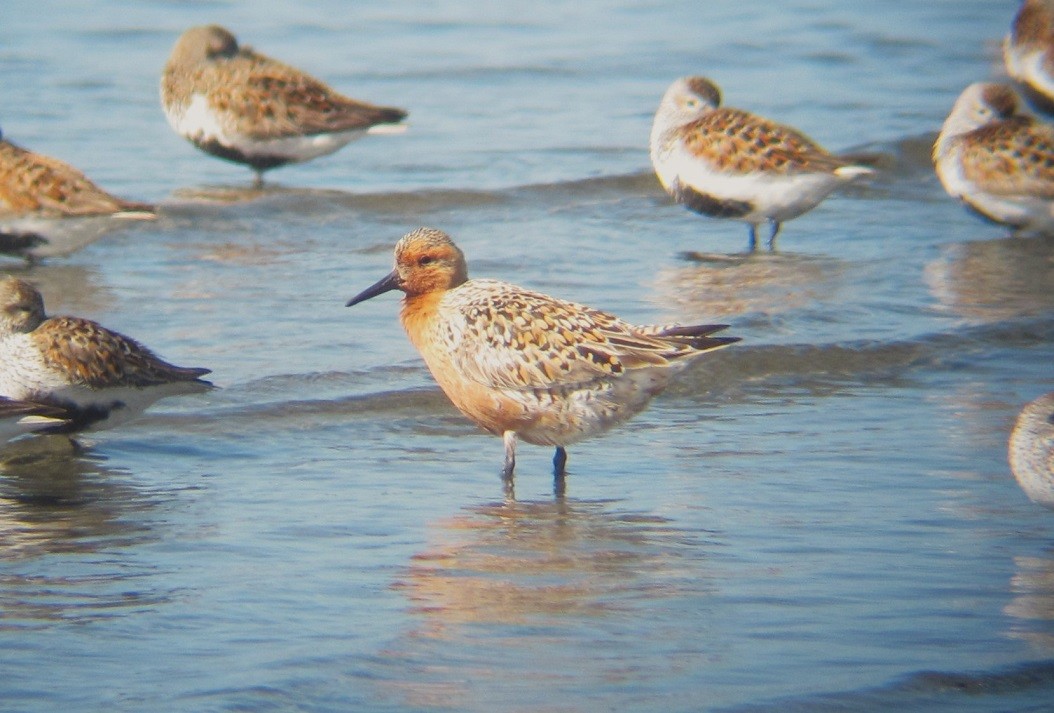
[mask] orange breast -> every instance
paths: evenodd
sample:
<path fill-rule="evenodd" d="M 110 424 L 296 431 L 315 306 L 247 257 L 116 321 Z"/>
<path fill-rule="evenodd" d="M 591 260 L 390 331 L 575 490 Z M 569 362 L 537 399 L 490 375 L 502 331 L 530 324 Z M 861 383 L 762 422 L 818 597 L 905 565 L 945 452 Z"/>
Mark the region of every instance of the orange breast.
<path fill-rule="evenodd" d="M 524 406 L 501 391 L 468 379 L 455 367 L 450 351 L 451 347 L 439 338 L 441 331 L 436 323 L 438 316 L 438 304 L 443 292 L 433 292 L 428 294 L 404 298 L 400 319 L 411 341 L 420 353 L 433 377 L 456 408 L 486 431 L 499 435 L 507 430 L 517 430 L 524 427 L 535 419 Z"/>

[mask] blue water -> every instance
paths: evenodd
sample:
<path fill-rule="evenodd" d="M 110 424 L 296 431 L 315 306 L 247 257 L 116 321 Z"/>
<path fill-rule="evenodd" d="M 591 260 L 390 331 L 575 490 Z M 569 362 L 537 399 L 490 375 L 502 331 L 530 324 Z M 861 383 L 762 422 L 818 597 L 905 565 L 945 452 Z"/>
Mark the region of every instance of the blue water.
<path fill-rule="evenodd" d="M 461 3 L 103 2 L 92 4 L 14 1 L 0 7 L 1 128 L 13 142 L 71 162 L 113 193 L 162 204 L 159 220 L 118 229 L 64 258 L 0 265 L 39 284 L 52 312 L 85 315 L 141 340 L 175 363 L 212 367 L 217 391 L 161 402 L 138 422 L 68 443 L 47 438 L 18 442 L 0 450 L 0 710 L 333 711 L 858 710 L 1042 711 L 1054 700 L 1054 515 L 1025 498 L 1006 466 L 1006 436 L 1022 404 L 1054 388 L 1054 241 L 1016 239 L 970 215 L 943 193 L 928 159 L 933 136 L 966 83 L 1000 77 L 998 45 L 1016 8 L 1015 2 L 894 2 L 598 3 L 473 6 Z M 467 253 L 471 275 L 498 277 L 648 322 L 723 320 L 744 341 L 703 361 L 627 427 L 571 448 L 566 495 L 554 496 L 548 448 L 520 447 L 514 501 L 502 496 L 500 440 L 480 433 L 447 403 L 400 330 L 394 295 L 346 310 L 343 302 L 390 270 L 393 242 L 419 224 L 447 229 Z M 685 73 L 707 74 L 722 86 L 726 102 L 793 124 L 832 149 L 880 153 L 883 173 L 784 226 L 777 254 L 746 257 L 746 226 L 703 219 L 669 202 L 651 172 L 646 149 L 652 113 L 670 80 Z M 209 21 L 225 24 L 246 43 L 312 72 L 353 96 L 410 110 L 406 135 L 367 138 L 330 157 L 273 172 L 262 192 L 250 189 L 250 171 L 202 155 L 170 131 L 158 106 L 159 71 L 180 31 Z"/>

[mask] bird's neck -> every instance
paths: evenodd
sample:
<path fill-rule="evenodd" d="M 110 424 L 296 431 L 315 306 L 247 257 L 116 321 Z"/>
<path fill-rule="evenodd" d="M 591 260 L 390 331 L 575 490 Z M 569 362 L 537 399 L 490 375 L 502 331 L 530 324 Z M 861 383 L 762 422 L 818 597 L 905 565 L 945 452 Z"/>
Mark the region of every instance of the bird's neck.
<path fill-rule="evenodd" d="M 438 310 L 439 303 L 445 293 L 444 289 L 421 294 L 404 296 L 400 316 L 400 320 L 412 343 L 421 351 L 429 336 L 430 326 Z"/>

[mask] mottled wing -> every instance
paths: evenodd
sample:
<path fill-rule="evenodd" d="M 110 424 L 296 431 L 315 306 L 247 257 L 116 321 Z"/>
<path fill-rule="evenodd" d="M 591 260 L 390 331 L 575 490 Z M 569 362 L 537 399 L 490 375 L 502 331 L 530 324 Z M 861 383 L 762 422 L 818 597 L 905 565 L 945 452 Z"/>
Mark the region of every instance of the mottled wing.
<path fill-rule="evenodd" d="M 679 130 L 684 148 L 691 154 L 711 163 L 716 169 L 734 173 L 748 173 L 762 171 L 777 174 L 808 172 L 830 172 L 846 164 L 801 133 L 791 128 L 738 109 L 718 108 L 687 124 Z"/>
<path fill-rule="evenodd" d="M 133 207 L 137 207 L 105 192 L 78 170 L 71 166 L 54 158 L 33 153 L 3 141 L 0 145 L 0 203 L 6 204 L 13 213 L 39 212 L 60 215 L 93 215 L 108 214 Z"/>
<path fill-rule="evenodd" d="M 67 374 L 79 384 L 93 388 L 121 386 L 145 387 L 176 381 L 193 381 L 208 373 L 208 369 L 178 367 L 161 360 L 147 348 L 134 340 L 107 329 L 92 321 L 73 317 L 53 317 L 41 324 L 32 334 L 47 364 Z"/>
<path fill-rule="evenodd" d="M 345 97 L 321 82 L 293 67 L 244 48 L 233 58 L 210 65 L 199 71 L 216 73 L 207 83 L 212 87 L 209 97 L 214 109 L 234 117 L 239 132 L 258 140 L 262 140 L 358 129 L 365 130 L 379 123 L 396 123 L 407 116 L 402 110 L 376 106 Z"/>
<path fill-rule="evenodd" d="M 663 338 L 638 329 L 607 313 L 495 281 L 475 280 L 448 293 L 440 304 L 441 322 L 447 332 L 440 337 L 449 345 L 455 368 L 466 377 L 491 388 L 532 389 L 574 388 L 618 376 L 631 369 L 647 366 L 660 366 L 697 351 L 685 340 Z"/>
<path fill-rule="evenodd" d="M 1025 115 L 987 125 L 966 134 L 961 140 L 963 174 L 966 178 L 981 184 L 988 193 L 1009 195 L 1026 194 L 1044 198 L 1054 198 L 1054 129 Z"/>

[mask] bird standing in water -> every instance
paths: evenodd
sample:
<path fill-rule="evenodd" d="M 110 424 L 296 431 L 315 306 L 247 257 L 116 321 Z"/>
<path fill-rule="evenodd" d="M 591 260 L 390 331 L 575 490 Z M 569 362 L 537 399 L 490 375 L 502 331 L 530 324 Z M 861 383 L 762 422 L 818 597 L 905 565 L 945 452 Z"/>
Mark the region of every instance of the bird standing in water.
<path fill-rule="evenodd" d="M 782 223 L 815 208 L 837 187 L 874 171 L 832 154 L 795 129 L 739 109 L 721 107 L 721 92 L 715 83 L 703 77 L 683 77 L 670 84 L 654 117 L 650 140 L 650 156 L 656 173 L 665 190 L 678 202 L 696 212 L 710 217 L 740 220 L 750 225 L 750 250 L 757 250 L 759 226 L 769 225 L 768 248 L 773 249 Z"/>
<path fill-rule="evenodd" d="M 601 433 L 641 412 L 683 367 L 704 354 L 740 340 L 734 337 L 715 337 L 726 325 L 672 326 L 634 326 L 608 313 L 495 280 L 469 279 L 464 255 L 445 232 L 423 227 L 406 234 L 395 247 L 395 268 L 390 274 L 347 302 L 348 307 L 395 289 L 405 293 L 399 319 L 443 391 L 461 412 L 486 431 L 503 438 L 505 450 L 503 476 L 510 482 L 514 471 L 517 438 L 536 445 L 555 446 L 554 471 L 559 480 L 565 472 L 568 445 Z"/>
<path fill-rule="evenodd" d="M 164 112 L 173 129 L 200 149 L 219 158 L 248 165 L 256 172 L 257 184 L 261 184 L 264 171 L 290 163 L 302 162 L 337 151 L 348 143 L 368 133 L 397 133 L 406 129 L 400 123 L 408 114 L 402 109 L 374 105 L 346 97 L 306 73 L 239 44 L 234 35 L 221 26 L 213 25 L 190 28 L 178 39 L 162 72 L 161 97 Z"/>
<path fill-rule="evenodd" d="M 0 278 L 0 397 L 16 401 L 29 401 L 65 410 L 64 423 L 43 430 L 70 432 L 90 427 L 111 426 L 136 416 L 158 399 L 168 396 L 202 392 L 211 388 L 211 384 L 201 379 L 210 369 L 179 367 L 162 360 L 140 343 L 87 319 L 61 316 L 46 317 L 42 295 L 29 283 L 16 277 Z"/>

